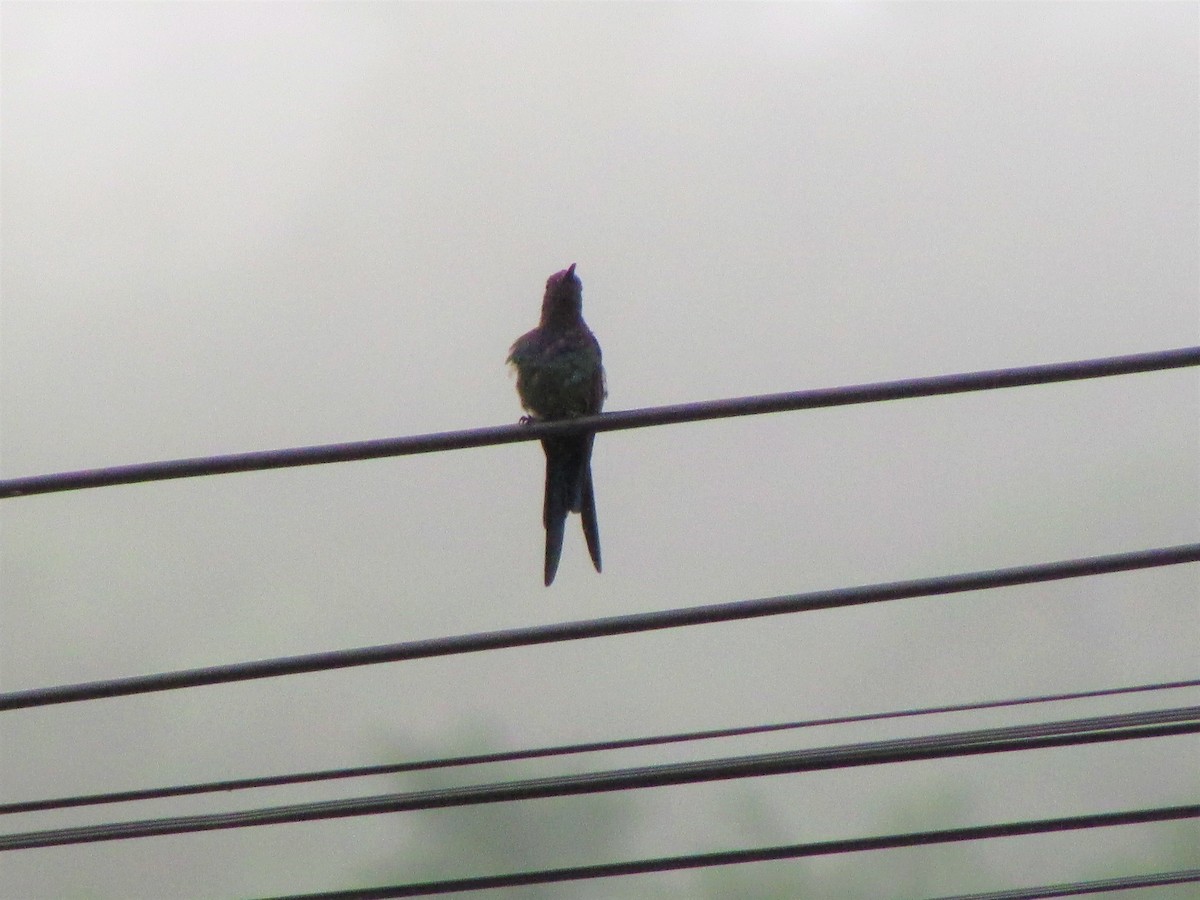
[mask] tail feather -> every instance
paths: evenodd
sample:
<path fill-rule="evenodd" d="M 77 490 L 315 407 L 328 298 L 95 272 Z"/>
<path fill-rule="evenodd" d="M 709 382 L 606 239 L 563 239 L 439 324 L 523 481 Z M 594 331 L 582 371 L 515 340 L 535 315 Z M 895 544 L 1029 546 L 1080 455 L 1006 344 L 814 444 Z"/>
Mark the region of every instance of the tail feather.
<path fill-rule="evenodd" d="M 547 587 L 553 582 L 559 563 L 564 535 L 566 518 L 572 506 L 574 477 L 573 454 L 569 445 L 560 439 L 548 439 L 541 441 L 546 458 L 546 470 L 543 521 L 546 533 L 544 572 L 544 582 Z"/>
<path fill-rule="evenodd" d="M 558 518 L 547 522 L 544 569 L 544 584 L 548 587 L 553 583 L 560 560 L 562 545 L 565 529 L 566 514 L 564 510 Z"/>
<path fill-rule="evenodd" d="M 597 572 L 601 572 L 601 557 L 598 526 L 593 489 L 590 460 L 584 470 L 582 481 L 581 506 L 582 525 L 586 542 L 591 559 Z"/>
<path fill-rule="evenodd" d="M 546 475 L 543 520 L 546 531 L 546 543 L 544 576 L 547 587 L 553 582 L 560 558 L 567 514 L 572 511 L 582 513 L 584 533 L 591 557 L 598 572 L 600 568 L 599 540 L 591 478 L 590 465 L 593 435 L 580 437 L 545 439 L 542 443 L 546 458 Z"/>

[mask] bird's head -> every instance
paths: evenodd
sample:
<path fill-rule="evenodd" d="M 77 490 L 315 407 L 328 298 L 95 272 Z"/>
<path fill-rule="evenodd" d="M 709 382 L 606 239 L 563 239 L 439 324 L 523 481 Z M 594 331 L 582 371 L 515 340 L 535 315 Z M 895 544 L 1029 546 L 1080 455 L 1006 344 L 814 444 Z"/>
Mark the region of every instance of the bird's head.
<path fill-rule="evenodd" d="M 542 309 L 542 323 L 552 320 L 574 319 L 581 316 L 582 300 L 582 288 L 581 281 L 575 273 L 576 264 L 572 263 L 569 267 L 553 274 L 547 280 Z"/>

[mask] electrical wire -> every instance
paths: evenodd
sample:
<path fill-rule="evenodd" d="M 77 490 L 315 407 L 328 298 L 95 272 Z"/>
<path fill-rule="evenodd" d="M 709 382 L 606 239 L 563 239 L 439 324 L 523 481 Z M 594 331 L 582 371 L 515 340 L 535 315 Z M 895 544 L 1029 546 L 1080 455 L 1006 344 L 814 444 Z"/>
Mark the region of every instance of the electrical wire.
<path fill-rule="evenodd" d="M 988 839 L 1104 827 L 1111 827 L 1200 817 L 1200 805 L 1193 805 L 1016 822 L 749 849 L 570 867 L 378 887 L 275 897 L 270 900 L 379 900 L 385 898 L 420 896 L 653 873 L 777 860 Z M 1142 877 L 1174 878 L 1174 881 L 1149 882 L 1167 884 L 1195 881 L 1200 870 Z"/>
<path fill-rule="evenodd" d="M 82 683 L 0 693 L 0 711 L 352 667 L 690 626 L 920 597 L 981 590 L 1200 561 L 1200 543 L 921 579 L 724 603 L 405 642 Z"/>
<path fill-rule="evenodd" d="M 817 748 L 734 757 L 699 760 L 579 774 L 306 803 L 246 811 L 133 821 L 0 835 L 0 850 L 11 850 L 377 814 L 609 792 L 892 763 L 1200 733 L 1200 706 L 1179 708 Z"/>
<path fill-rule="evenodd" d="M 1089 881 L 1084 881 L 1017 889 L 941 897 L 935 900 L 1041 900 L 1047 898 L 1063 897 L 1151 887 L 1157 887 L 1200 882 L 1200 868 L 1180 871 L 1129 876 Z"/>
<path fill-rule="evenodd" d="M 571 420 L 500 426 L 450 432 L 145 463 L 0 480 L 0 499 L 113 485 L 379 458 L 502 444 L 582 432 L 598 432 L 744 416 L 1034 385 L 1155 371 L 1200 365 L 1200 347 L 1194 346 L 1156 352 L 856 385 L 672 405 L 614 412 Z"/>
<path fill-rule="evenodd" d="M 1170 682 L 918 708 L 699 731 L 562 745 L 431 759 L 198 783 L 0 804 L 0 815 L 239 790 L 281 786 L 332 780 L 487 764 L 725 738 L 806 728 L 1058 702 L 1155 691 L 1200 687 L 1200 678 L 1195 680 Z"/>

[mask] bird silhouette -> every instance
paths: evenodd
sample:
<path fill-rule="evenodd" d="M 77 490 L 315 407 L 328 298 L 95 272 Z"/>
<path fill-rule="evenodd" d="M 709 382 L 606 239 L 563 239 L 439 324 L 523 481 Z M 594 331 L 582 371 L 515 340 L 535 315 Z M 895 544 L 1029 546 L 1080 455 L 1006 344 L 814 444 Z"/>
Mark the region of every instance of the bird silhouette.
<path fill-rule="evenodd" d="M 582 285 L 573 265 L 548 277 L 538 326 L 517 339 L 510 349 L 507 362 L 516 368 L 518 393 L 523 407 L 533 421 L 552 421 L 600 413 L 606 393 L 600 345 L 582 317 Z M 541 439 L 547 465 L 546 470 L 543 522 L 546 533 L 544 585 L 552 584 L 559 562 L 568 512 L 580 513 L 587 547 L 597 573 L 602 567 L 591 468 L 593 433 Z"/>

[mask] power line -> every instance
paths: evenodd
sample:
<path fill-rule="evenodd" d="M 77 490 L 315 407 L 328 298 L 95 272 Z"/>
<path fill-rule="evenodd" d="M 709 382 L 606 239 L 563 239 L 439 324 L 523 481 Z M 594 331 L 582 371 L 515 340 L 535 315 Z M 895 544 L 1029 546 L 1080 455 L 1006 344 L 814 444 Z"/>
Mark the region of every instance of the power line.
<path fill-rule="evenodd" d="M 113 823 L 0 835 L 0 851 L 348 817 L 609 792 L 882 764 L 1200 733 L 1200 706 L 1016 726 L 735 757 L 691 761 L 571 775 L 325 801 L 234 812 Z"/>
<path fill-rule="evenodd" d="M 838 840 L 600 864 L 369 888 L 276 897 L 271 900 L 376 900 L 386 898 L 419 896 L 652 873 L 826 855 L 930 845 L 1094 828 L 1140 824 L 1200 817 L 1200 805 L 1107 813 Z M 1200 879 L 1200 870 L 1143 877 L 1175 878 L 1149 884 L 1184 883 Z"/>
<path fill-rule="evenodd" d="M 1074 896 L 1112 891 L 1128 890 L 1149 887 L 1157 887 L 1200 882 L 1200 868 L 1180 871 L 1130 876 L 1099 880 L 1075 882 L 1018 889 L 936 898 L 936 900 L 1040 900 L 1047 898 Z"/>
<path fill-rule="evenodd" d="M 502 444 L 585 431 L 600 432 L 722 418 L 924 397 L 1131 374 L 1200 365 L 1200 346 L 1156 352 L 1020 367 L 672 405 L 615 412 L 567 421 L 509 425 L 430 434 L 154 462 L 0 480 L 0 499 L 113 485 L 379 458 Z"/>
<path fill-rule="evenodd" d="M 0 804 L 0 815 L 218 792 L 279 786 L 342 779 L 505 762 L 742 736 L 804 728 L 989 709 L 1185 688 L 1200 687 L 1200 679 L 1005 699 L 786 722 L 534 748 L 450 757 L 247 778 Z"/>
<path fill-rule="evenodd" d="M 1200 561 L 1200 543 L 969 573 L 675 609 L 405 642 L 89 682 L 0 693 L 0 711 L 352 667 L 697 625 L 919 597 L 973 591 Z"/>

